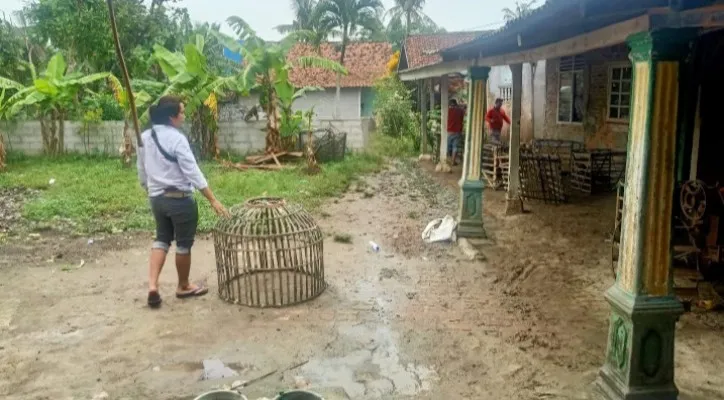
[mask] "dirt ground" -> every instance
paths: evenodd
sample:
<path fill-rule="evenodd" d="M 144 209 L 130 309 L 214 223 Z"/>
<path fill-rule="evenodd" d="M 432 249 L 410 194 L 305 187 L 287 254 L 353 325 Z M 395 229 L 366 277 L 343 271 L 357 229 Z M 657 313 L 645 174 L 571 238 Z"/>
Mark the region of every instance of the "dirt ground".
<path fill-rule="evenodd" d="M 615 198 L 607 196 L 561 206 L 529 205 L 530 214 L 504 218 L 504 192 L 485 192 L 485 224 L 490 237 L 481 247 L 485 260 L 468 261 L 455 245 L 424 245 L 419 234 L 430 219 L 454 213 L 457 207 L 456 175 L 440 174 L 398 163 L 328 203 L 316 216 L 325 233 L 325 267 L 328 289 L 315 301 L 286 309 L 258 310 L 227 304 L 218 299 L 213 244 L 205 237 L 195 247 L 193 277 L 207 280 L 213 292 L 205 298 L 183 301 L 172 298 L 176 275 L 169 261 L 162 277 L 163 309 L 151 312 L 145 305 L 145 282 L 150 235 L 114 236 L 103 238 L 72 238 L 49 232 L 0 244 L 0 397 L 10 399 L 193 399 L 196 395 L 239 379 L 247 381 L 274 372 L 243 391 L 249 398 L 272 397 L 277 391 L 307 384 L 334 399 L 588 399 L 605 351 L 609 309 L 601 294 L 611 285 L 609 232 Z M 723 318 L 720 314 L 688 313 L 677 324 L 676 378 L 683 400 L 724 399 L 724 376 L 720 368 L 724 357 Z M 201 382 L 202 360 L 218 358 L 238 373 L 239 377 Z M 333 242 L 333 234 L 351 234 L 350 244 Z M 368 241 L 378 242 L 382 250 L 373 253 Z"/>

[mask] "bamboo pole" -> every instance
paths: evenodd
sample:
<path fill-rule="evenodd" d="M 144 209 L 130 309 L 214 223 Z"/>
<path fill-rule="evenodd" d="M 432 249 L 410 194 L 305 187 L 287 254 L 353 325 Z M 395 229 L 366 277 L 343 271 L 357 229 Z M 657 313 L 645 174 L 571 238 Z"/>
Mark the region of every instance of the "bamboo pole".
<path fill-rule="evenodd" d="M 134 95 L 131 86 L 130 79 L 120 44 L 116 22 L 114 9 L 112 0 L 106 0 L 108 6 L 109 16 L 114 42 L 116 54 L 123 77 L 124 85 L 126 90 L 129 106 L 131 113 L 138 147 L 143 147 L 141 136 Z"/>

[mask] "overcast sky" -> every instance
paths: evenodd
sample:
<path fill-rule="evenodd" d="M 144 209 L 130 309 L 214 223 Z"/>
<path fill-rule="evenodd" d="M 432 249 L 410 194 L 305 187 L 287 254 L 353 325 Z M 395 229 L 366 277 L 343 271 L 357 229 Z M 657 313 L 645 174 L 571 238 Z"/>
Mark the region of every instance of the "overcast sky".
<path fill-rule="evenodd" d="M 263 37 L 267 39 L 278 39 L 279 35 L 273 28 L 278 25 L 288 23 L 293 20 L 293 13 L 290 6 L 290 0 L 181 0 L 178 5 L 188 7 L 191 17 L 194 21 L 223 22 L 228 16 L 237 15 L 243 17 Z M 512 7 L 514 0 L 428 0 L 424 10 L 436 23 L 449 31 L 496 28 L 502 25 L 503 15 L 501 11 L 503 7 Z M 0 10 L 8 14 L 22 7 L 27 0 L 0 0 Z M 382 0 L 387 9 L 394 4 L 394 0 Z M 539 0 L 538 4 L 542 4 L 544 0 Z"/>

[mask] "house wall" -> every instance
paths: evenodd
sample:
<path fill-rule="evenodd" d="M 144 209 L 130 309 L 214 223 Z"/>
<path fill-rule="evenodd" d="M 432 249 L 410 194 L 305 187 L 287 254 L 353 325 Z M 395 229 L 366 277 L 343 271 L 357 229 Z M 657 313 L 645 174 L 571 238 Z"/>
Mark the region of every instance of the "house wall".
<path fill-rule="evenodd" d="M 628 122 L 612 121 L 608 120 L 609 70 L 611 66 L 629 62 L 627 46 L 622 45 L 589 52 L 582 55 L 587 63 L 584 72 L 584 80 L 586 87 L 584 94 L 586 105 L 583 123 L 566 123 L 557 121 L 560 59 L 547 59 L 545 71 L 546 81 L 546 94 L 545 125 L 540 135 L 536 133 L 536 138 L 545 139 L 570 140 L 582 143 L 589 149 L 600 148 L 626 150 L 628 131 Z"/>
<path fill-rule="evenodd" d="M 361 102 L 360 106 L 361 110 L 361 117 L 372 117 L 375 105 L 376 95 L 374 88 L 361 88 Z"/>
<path fill-rule="evenodd" d="M 309 92 L 303 97 L 295 101 L 294 105 L 294 109 L 306 111 L 313 107 L 318 118 L 325 119 L 334 118 L 336 92 L 336 88 L 328 88 L 323 91 L 317 92 Z M 340 101 L 339 105 L 340 119 L 356 119 L 360 118 L 361 104 L 361 88 L 341 88 Z"/>

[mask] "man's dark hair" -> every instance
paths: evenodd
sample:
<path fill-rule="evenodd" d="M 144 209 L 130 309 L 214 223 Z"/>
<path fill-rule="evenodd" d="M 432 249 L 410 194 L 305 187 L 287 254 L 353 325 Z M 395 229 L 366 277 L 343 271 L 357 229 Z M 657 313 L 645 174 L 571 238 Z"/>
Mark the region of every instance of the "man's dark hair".
<path fill-rule="evenodd" d="M 179 97 L 173 96 L 163 96 L 156 105 L 150 105 L 149 112 L 150 118 L 153 124 L 158 125 L 171 125 L 170 119 L 179 115 L 181 108 L 182 101 Z"/>
<path fill-rule="evenodd" d="M 496 98 L 495 103 L 499 103 L 497 102 L 503 103 L 503 99 L 501 98 Z"/>
<path fill-rule="evenodd" d="M 458 103 L 456 99 L 450 99 L 449 101 L 449 105 L 453 106 L 457 106 L 458 104 Z"/>

